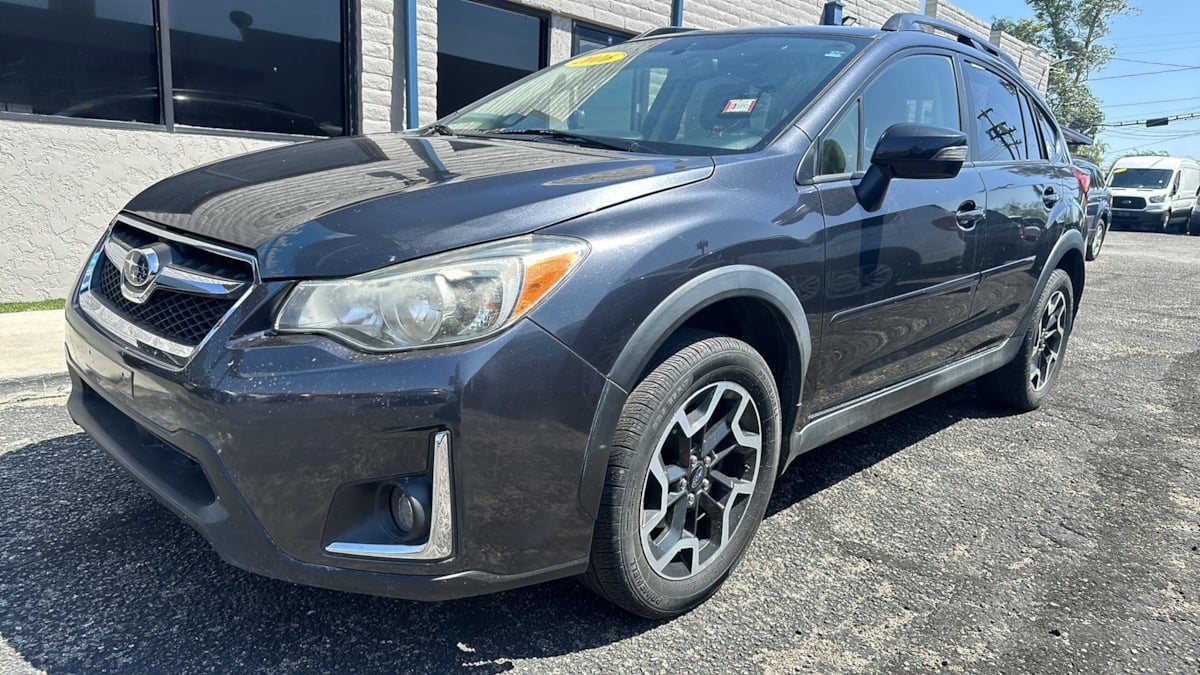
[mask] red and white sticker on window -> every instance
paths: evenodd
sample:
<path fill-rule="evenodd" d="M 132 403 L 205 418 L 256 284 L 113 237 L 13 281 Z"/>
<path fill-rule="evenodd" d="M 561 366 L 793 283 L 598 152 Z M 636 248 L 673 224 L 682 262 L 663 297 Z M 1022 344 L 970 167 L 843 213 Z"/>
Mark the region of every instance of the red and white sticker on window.
<path fill-rule="evenodd" d="M 750 114 L 754 109 L 758 100 L 755 97 L 750 99 L 732 99 L 727 102 L 721 114 Z"/>

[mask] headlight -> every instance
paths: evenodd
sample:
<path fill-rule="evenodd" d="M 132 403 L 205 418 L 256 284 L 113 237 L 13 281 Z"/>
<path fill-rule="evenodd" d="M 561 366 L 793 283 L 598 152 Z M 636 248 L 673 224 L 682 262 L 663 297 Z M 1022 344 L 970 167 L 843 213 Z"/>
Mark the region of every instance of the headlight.
<path fill-rule="evenodd" d="M 274 326 L 280 332 L 326 333 L 367 351 L 393 351 L 468 341 L 493 334 L 512 324 L 555 289 L 585 257 L 588 245 L 574 238 L 532 235 L 457 250 L 343 279 L 299 282 L 279 311 Z"/>
<path fill-rule="evenodd" d="M 1148 198 L 1149 203 L 1159 204 L 1163 202 L 1165 198 L 1163 195 L 1153 195 Z"/>

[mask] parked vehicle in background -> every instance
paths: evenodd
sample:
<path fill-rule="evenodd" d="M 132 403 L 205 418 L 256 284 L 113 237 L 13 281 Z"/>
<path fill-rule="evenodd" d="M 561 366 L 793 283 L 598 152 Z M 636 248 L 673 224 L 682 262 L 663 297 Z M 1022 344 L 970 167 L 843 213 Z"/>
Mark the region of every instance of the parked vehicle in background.
<path fill-rule="evenodd" d="M 981 394 L 1019 411 L 1038 408 L 1060 375 L 1085 279 L 1082 186 L 1054 116 L 1013 64 L 985 39 L 929 17 L 907 14 L 890 18 L 882 31 L 848 27 L 780 27 L 646 36 L 562 62 L 418 131 L 290 145 L 214 163 L 161 181 L 125 205 L 86 262 L 66 308 L 71 415 L 108 452 L 234 564 L 267 576 L 351 591 L 436 601 L 571 576 L 630 612 L 659 619 L 684 613 L 716 592 L 740 560 L 764 515 L 779 471 L 807 451 L 974 379 Z"/>
<path fill-rule="evenodd" d="M 1188 234 L 1194 236 L 1200 236 L 1200 199 L 1198 199 L 1197 204 L 1193 206 L 1188 224 L 1187 231 Z"/>
<path fill-rule="evenodd" d="M 1112 193 L 1112 226 L 1149 229 L 1165 232 L 1185 230 L 1200 191 L 1200 163 L 1190 158 L 1141 156 L 1118 159 L 1107 180 Z"/>
<path fill-rule="evenodd" d="M 1087 204 L 1084 222 L 1086 227 L 1087 247 L 1086 259 L 1090 261 L 1095 260 L 1100 254 L 1111 220 L 1111 191 L 1100 168 L 1089 161 L 1075 158 L 1072 163 L 1087 175 L 1086 185 Z"/>

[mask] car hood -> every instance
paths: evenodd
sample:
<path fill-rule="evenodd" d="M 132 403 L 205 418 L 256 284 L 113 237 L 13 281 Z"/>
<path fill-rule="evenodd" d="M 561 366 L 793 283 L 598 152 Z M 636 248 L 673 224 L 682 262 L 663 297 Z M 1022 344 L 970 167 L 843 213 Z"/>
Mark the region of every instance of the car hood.
<path fill-rule="evenodd" d="M 206 165 L 161 181 L 135 197 L 124 210 L 160 225 L 255 251 L 263 279 L 344 276 L 468 245 L 526 233 L 626 201 L 707 178 L 715 167 L 710 157 L 674 157 L 595 150 L 547 142 L 390 134 L 379 136 L 330 139 L 275 148 Z"/>

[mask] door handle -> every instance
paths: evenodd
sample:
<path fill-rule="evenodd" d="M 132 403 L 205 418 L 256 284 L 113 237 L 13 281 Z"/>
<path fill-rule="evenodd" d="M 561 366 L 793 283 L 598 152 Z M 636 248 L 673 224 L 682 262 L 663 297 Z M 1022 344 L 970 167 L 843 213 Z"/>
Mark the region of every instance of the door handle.
<path fill-rule="evenodd" d="M 959 229 L 968 232 L 974 230 L 979 223 L 985 219 L 986 215 L 985 211 L 977 206 L 974 201 L 968 201 L 961 205 L 955 215 Z"/>
<path fill-rule="evenodd" d="M 1043 192 L 1043 198 L 1044 202 L 1047 206 L 1051 206 L 1057 203 L 1060 199 L 1060 195 L 1058 195 L 1053 187 L 1046 187 Z"/>

